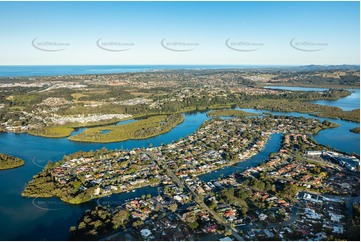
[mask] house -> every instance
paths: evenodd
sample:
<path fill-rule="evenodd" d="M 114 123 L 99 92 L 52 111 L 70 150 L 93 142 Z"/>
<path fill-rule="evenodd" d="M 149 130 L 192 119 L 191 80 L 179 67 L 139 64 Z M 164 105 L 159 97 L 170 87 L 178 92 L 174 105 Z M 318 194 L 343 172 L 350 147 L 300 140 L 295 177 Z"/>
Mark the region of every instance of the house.
<path fill-rule="evenodd" d="M 307 151 L 307 155 L 312 156 L 318 156 L 322 155 L 322 151 Z"/>
<path fill-rule="evenodd" d="M 172 198 L 175 198 L 173 199 L 179 202 L 183 201 L 182 200 L 182 197 L 178 196 L 180 195 L 176 195 Z"/>
<path fill-rule="evenodd" d="M 315 210 L 309 208 L 305 208 L 305 214 L 307 218 L 316 219 L 321 219 L 321 215 L 316 213 Z"/>
<path fill-rule="evenodd" d="M 229 210 L 225 212 L 224 215 L 225 217 L 229 217 L 236 214 L 235 213 L 233 210 Z"/>
<path fill-rule="evenodd" d="M 205 194 L 205 192 L 201 186 L 198 186 L 197 189 L 197 193 L 200 194 Z"/>
<path fill-rule="evenodd" d="M 304 193 L 303 198 L 305 200 L 307 200 L 313 202 L 318 202 L 322 203 L 323 201 L 322 202 L 322 197 L 317 195 L 308 193 Z"/>
<path fill-rule="evenodd" d="M 339 223 L 343 216 L 344 215 L 337 214 L 330 212 L 329 213 L 330 217 L 332 222 L 336 222 Z"/>
<path fill-rule="evenodd" d="M 262 196 L 262 201 L 265 201 L 269 196 L 269 194 L 264 194 L 266 195 Z"/>
<path fill-rule="evenodd" d="M 249 232 L 248 230 L 248 235 L 251 237 L 255 237 L 255 233 L 251 230 Z"/>
<path fill-rule="evenodd" d="M 260 222 L 261 221 L 265 220 L 268 216 L 262 213 L 259 215 Z"/>
<path fill-rule="evenodd" d="M 141 232 L 141 236 L 145 239 L 151 235 L 152 235 L 152 232 L 148 229 L 142 229 Z"/>
<path fill-rule="evenodd" d="M 333 227 L 333 231 L 331 232 L 339 234 L 343 234 L 344 230 L 342 225 L 334 225 Z"/>
<path fill-rule="evenodd" d="M 325 232 L 321 232 L 314 234 L 318 237 L 315 238 L 315 241 L 319 241 L 324 240 L 328 237 L 327 236 Z"/>
<path fill-rule="evenodd" d="M 208 225 L 210 226 L 205 226 L 203 230 L 207 233 L 214 232 L 217 230 L 217 225 Z"/>
<path fill-rule="evenodd" d="M 97 196 L 100 194 L 100 188 L 99 187 L 94 190 L 94 195 Z"/>
<path fill-rule="evenodd" d="M 265 229 L 264 232 L 266 234 L 267 238 L 273 238 L 274 236 L 274 234 L 267 229 Z"/>
<path fill-rule="evenodd" d="M 231 238 L 227 236 L 228 237 L 220 238 L 219 241 L 233 241 L 233 239 L 231 239 Z"/>

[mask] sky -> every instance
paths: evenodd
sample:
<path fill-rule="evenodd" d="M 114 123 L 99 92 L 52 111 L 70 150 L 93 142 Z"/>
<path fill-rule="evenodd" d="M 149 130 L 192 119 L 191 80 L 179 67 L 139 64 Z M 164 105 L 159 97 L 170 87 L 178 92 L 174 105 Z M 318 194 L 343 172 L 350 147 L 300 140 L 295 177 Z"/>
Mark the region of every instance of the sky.
<path fill-rule="evenodd" d="M 359 64 L 360 54 L 360 2 L 0 2 L 0 65 L 153 65 L 157 64 L 180 65 L 296 65 L 321 64 Z"/>

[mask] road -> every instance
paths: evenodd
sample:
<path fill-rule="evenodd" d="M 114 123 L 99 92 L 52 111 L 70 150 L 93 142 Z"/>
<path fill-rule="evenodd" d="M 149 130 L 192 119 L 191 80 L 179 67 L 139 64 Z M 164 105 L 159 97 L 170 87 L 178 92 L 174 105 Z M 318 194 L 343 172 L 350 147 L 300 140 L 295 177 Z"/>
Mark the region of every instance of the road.
<path fill-rule="evenodd" d="M 131 227 L 129 226 L 124 229 L 122 228 L 112 233 L 111 234 L 101 238 L 99 241 L 112 241 L 119 240 L 119 238 L 124 237 L 128 240 L 131 241 L 132 241 L 136 238 L 134 238 L 128 233 L 131 231 Z"/>
<path fill-rule="evenodd" d="M 210 209 L 203 201 L 198 201 L 198 204 L 210 214 L 212 215 L 215 220 L 216 220 L 225 227 L 227 231 L 230 230 L 231 230 L 233 236 L 239 241 L 244 241 L 244 237 L 243 239 L 238 233 L 238 231 L 237 229 L 232 227 L 229 223 L 219 216 L 215 211 Z"/>
<path fill-rule="evenodd" d="M 167 175 L 170 176 L 175 183 L 181 188 L 183 189 L 184 188 L 184 184 L 169 168 L 159 160 L 156 159 L 152 153 L 148 152 L 143 152 L 141 153 L 145 154 L 157 164 L 161 169 L 166 171 Z"/>
<path fill-rule="evenodd" d="M 187 188 L 191 193 L 194 200 L 194 201 L 198 203 L 200 207 L 207 211 L 207 212 L 213 216 L 213 218 L 225 227 L 227 231 L 230 230 L 232 231 L 232 235 L 239 241 L 244 241 L 244 239 L 238 234 L 238 230 L 234 228 L 224 219 L 220 216 L 213 210 L 208 207 L 203 201 L 203 198 L 197 195 L 196 192 L 180 179 L 164 164 L 160 161 L 156 159 L 155 158 L 152 154 L 148 152 L 143 152 L 147 155 L 157 163 L 159 167 L 166 171 L 167 173 L 178 186 L 183 189 L 183 188 Z M 200 199 L 197 198 L 202 198 Z"/>

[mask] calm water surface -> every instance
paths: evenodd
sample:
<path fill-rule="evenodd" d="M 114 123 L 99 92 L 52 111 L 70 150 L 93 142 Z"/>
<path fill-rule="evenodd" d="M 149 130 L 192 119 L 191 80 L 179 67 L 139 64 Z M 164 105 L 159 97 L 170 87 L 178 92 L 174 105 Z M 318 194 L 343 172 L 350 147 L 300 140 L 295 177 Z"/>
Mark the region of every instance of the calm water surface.
<path fill-rule="evenodd" d="M 26 65 L 28 66 L 0 66 L 0 76 L 7 77 L 21 77 L 44 76 L 52 76 L 75 75 L 107 74 L 127 73 L 142 72 L 160 70 L 188 70 L 193 69 L 197 70 L 204 69 L 230 69 L 234 68 L 238 69 L 243 68 L 268 67 L 273 67 L 271 66 L 258 66 L 236 65 L 69 65 L 49 65 L 42 66 L 40 65 L 32 66 Z"/>
<path fill-rule="evenodd" d="M 329 106 L 334 106 L 339 107 L 344 110 L 347 111 L 349 111 L 355 109 L 360 109 L 360 89 L 346 89 L 352 93 L 352 94 L 344 98 L 341 98 L 337 100 L 332 101 L 330 100 L 322 100 L 312 101 L 312 103 Z"/>
<path fill-rule="evenodd" d="M 360 89 L 355 88 L 351 89 L 345 89 L 351 92 L 351 95 L 348 96 L 337 100 L 324 100 L 310 101 L 311 103 L 329 106 L 339 107 L 345 111 L 349 111 L 355 109 L 360 109 Z M 314 88 L 298 87 L 276 86 L 265 86 L 265 88 L 270 89 L 286 90 L 297 91 L 324 91 L 329 89 L 323 88 Z"/>
<path fill-rule="evenodd" d="M 245 160 L 244 162 L 240 162 L 232 166 L 227 167 L 199 176 L 199 179 L 205 182 L 207 182 L 211 180 L 216 179 L 220 176 L 227 176 L 237 171 L 242 171 L 252 167 L 255 167 L 264 162 L 268 157 L 270 153 L 274 152 L 278 152 L 279 149 L 281 145 L 282 138 L 282 134 L 278 133 L 276 134 L 272 134 L 269 140 L 263 149 L 257 154 L 249 159 Z"/>

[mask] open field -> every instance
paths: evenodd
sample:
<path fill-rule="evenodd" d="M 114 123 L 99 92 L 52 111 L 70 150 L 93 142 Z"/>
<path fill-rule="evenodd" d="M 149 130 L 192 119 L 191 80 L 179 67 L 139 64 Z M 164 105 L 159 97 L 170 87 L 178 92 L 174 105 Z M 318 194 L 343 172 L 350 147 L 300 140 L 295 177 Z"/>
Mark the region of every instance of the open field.
<path fill-rule="evenodd" d="M 100 142 L 102 143 L 123 141 L 131 139 L 143 139 L 158 135 L 169 131 L 184 120 L 183 115 L 179 114 L 172 115 L 164 115 L 154 116 L 131 123 L 127 124 L 119 125 L 112 125 L 90 128 L 77 135 L 68 138 L 73 141 L 84 142 Z"/>

